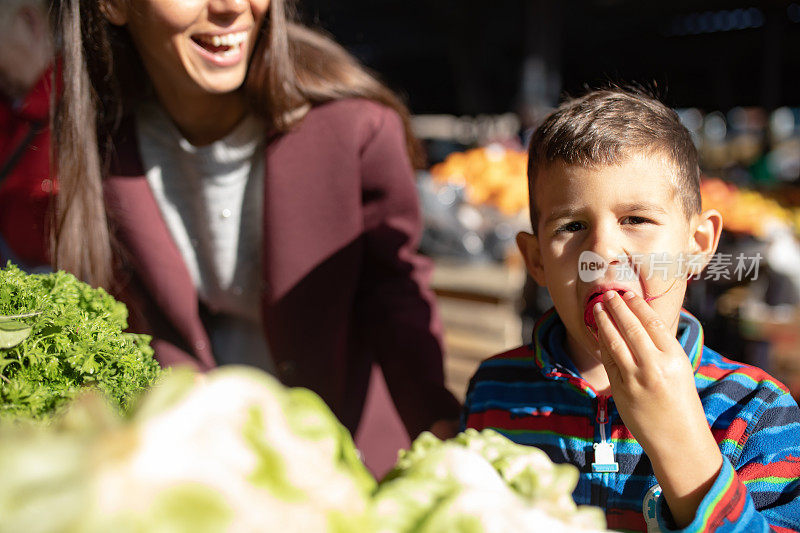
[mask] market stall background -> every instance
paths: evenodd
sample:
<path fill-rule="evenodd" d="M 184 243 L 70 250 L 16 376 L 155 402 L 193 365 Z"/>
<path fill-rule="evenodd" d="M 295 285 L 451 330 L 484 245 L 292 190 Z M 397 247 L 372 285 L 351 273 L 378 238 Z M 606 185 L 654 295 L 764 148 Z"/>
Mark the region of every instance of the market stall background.
<path fill-rule="evenodd" d="M 421 250 L 436 260 L 435 284 L 445 324 L 448 381 L 455 394 L 463 396 L 468 378 L 480 359 L 525 340 L 537 316 L 549 305 L 548 296 L 527 280 L 513 247 L 513 233 L 525 227 L 525 215 L 513 198 L 524 194 L 524 172 L 518 163 L 531 130 L 563 96 L 611 82 L 636 82 L 653 91 L 677 112 L 692 133 L 700 153 L 704 204 L 724 211 L 726 227 L 717 257 L 729 260 L 729 267 L 690 284 L 685 306 L 703 321 L 708 345 L 736 359 L 761 366 L 787 383 L 797 398 L 800 394 L 800 255 L 797 242 L 800 210 L 800 54 L 800 4 L 788 1 L 713 1 L 637 2 L 633 0 L 502 0 L 491 3 L 416 0 L 372 2 L 349 0 L 333 3 L 312 0 L 301 3 L 301 14 L 306 21 L 328 31 L 405 97 L 415 117 L 415 130 L 428 148 L 429 168 L 420 172 L 419 185 L 427 227 Z M 758 270 L 741 279 L 732 260 L 744 254 L 761 258 Z"/>

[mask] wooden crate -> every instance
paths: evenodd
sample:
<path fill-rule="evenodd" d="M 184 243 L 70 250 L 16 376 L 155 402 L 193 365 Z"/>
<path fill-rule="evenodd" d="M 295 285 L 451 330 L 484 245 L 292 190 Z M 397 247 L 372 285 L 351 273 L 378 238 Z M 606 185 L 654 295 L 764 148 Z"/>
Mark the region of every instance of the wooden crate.
<path fill-rule="evenodd" d="M 449 388 L 459 399 L 463 400 L 469 380 L 480 362 L 487 357 L 520 345 L 522 341 L 522 325 L 519 313 L 519 304 L 525 277 L 524 269 L 521 264 L 463 263 L 448 261 L 436 261 L 432 285 L 436 294 L 444 328 L 446 382 Z"/>

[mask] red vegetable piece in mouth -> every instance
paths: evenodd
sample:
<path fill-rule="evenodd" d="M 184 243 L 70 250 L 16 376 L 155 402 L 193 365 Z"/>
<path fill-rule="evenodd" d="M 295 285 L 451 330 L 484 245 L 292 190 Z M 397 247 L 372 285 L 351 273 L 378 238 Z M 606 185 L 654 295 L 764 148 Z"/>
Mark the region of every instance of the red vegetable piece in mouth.
<path fill-rule="evenodd" d="M 584 322 L 586 326 L 590 328 L 592 332 L 597 332 L 597 325 L 593 310 L 595 305 L 599 302 L 603 301 L 605 293 L 598 293 L 591 298 L 587 304 L 584 313 Z M 615 291 L 621 295 L 626 291 L 620 290 Z"/>

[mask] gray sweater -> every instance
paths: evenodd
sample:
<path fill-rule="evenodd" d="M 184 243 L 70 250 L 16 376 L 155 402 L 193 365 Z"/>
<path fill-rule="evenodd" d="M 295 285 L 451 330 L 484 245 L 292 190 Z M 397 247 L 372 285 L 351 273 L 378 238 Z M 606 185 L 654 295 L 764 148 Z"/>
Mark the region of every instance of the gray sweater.
<path fill-rule="evenodd" d="M 207 312 L 205 323 L 218 364 L 249 364 L 273 372 L 273 363 L 264 337 L 259 297 L 263 209 L 264 141 L 264 125 L 252 115 L 245 118 L 224 138 L 206 146 L 195 146 L 185 139 L 159 104 L 150 102 L 140 108 L 137 118 L 139 144 L 148 182 L 173 239 L 181 253 Z"/>

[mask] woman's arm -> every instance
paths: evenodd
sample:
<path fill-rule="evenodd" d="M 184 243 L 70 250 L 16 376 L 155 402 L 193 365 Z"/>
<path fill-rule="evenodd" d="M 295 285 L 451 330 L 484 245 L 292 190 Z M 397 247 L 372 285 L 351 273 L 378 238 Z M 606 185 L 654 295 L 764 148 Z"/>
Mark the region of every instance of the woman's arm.
<path fill-rule="evenodd" d="M 404 132 L 399 116 L 388 108 L 381 106 L 375 130 L 363 146 L 361 161 L 364 212 L 365 240 L 362 280 L 360 284 L 358 311 L 362 329 L 369 334 L 375 356 L 381 366 L 396 407 L 412 438 L 422 431 L 432 429 L 445 438 L 455 431 L 460 408 L 458 402 L 444 386 L 441 329 L 434 296 L 428 285 L 432 267 L 430 261 L 416 254 L 422 226 L 414 173 L 407 155 Z"/>

